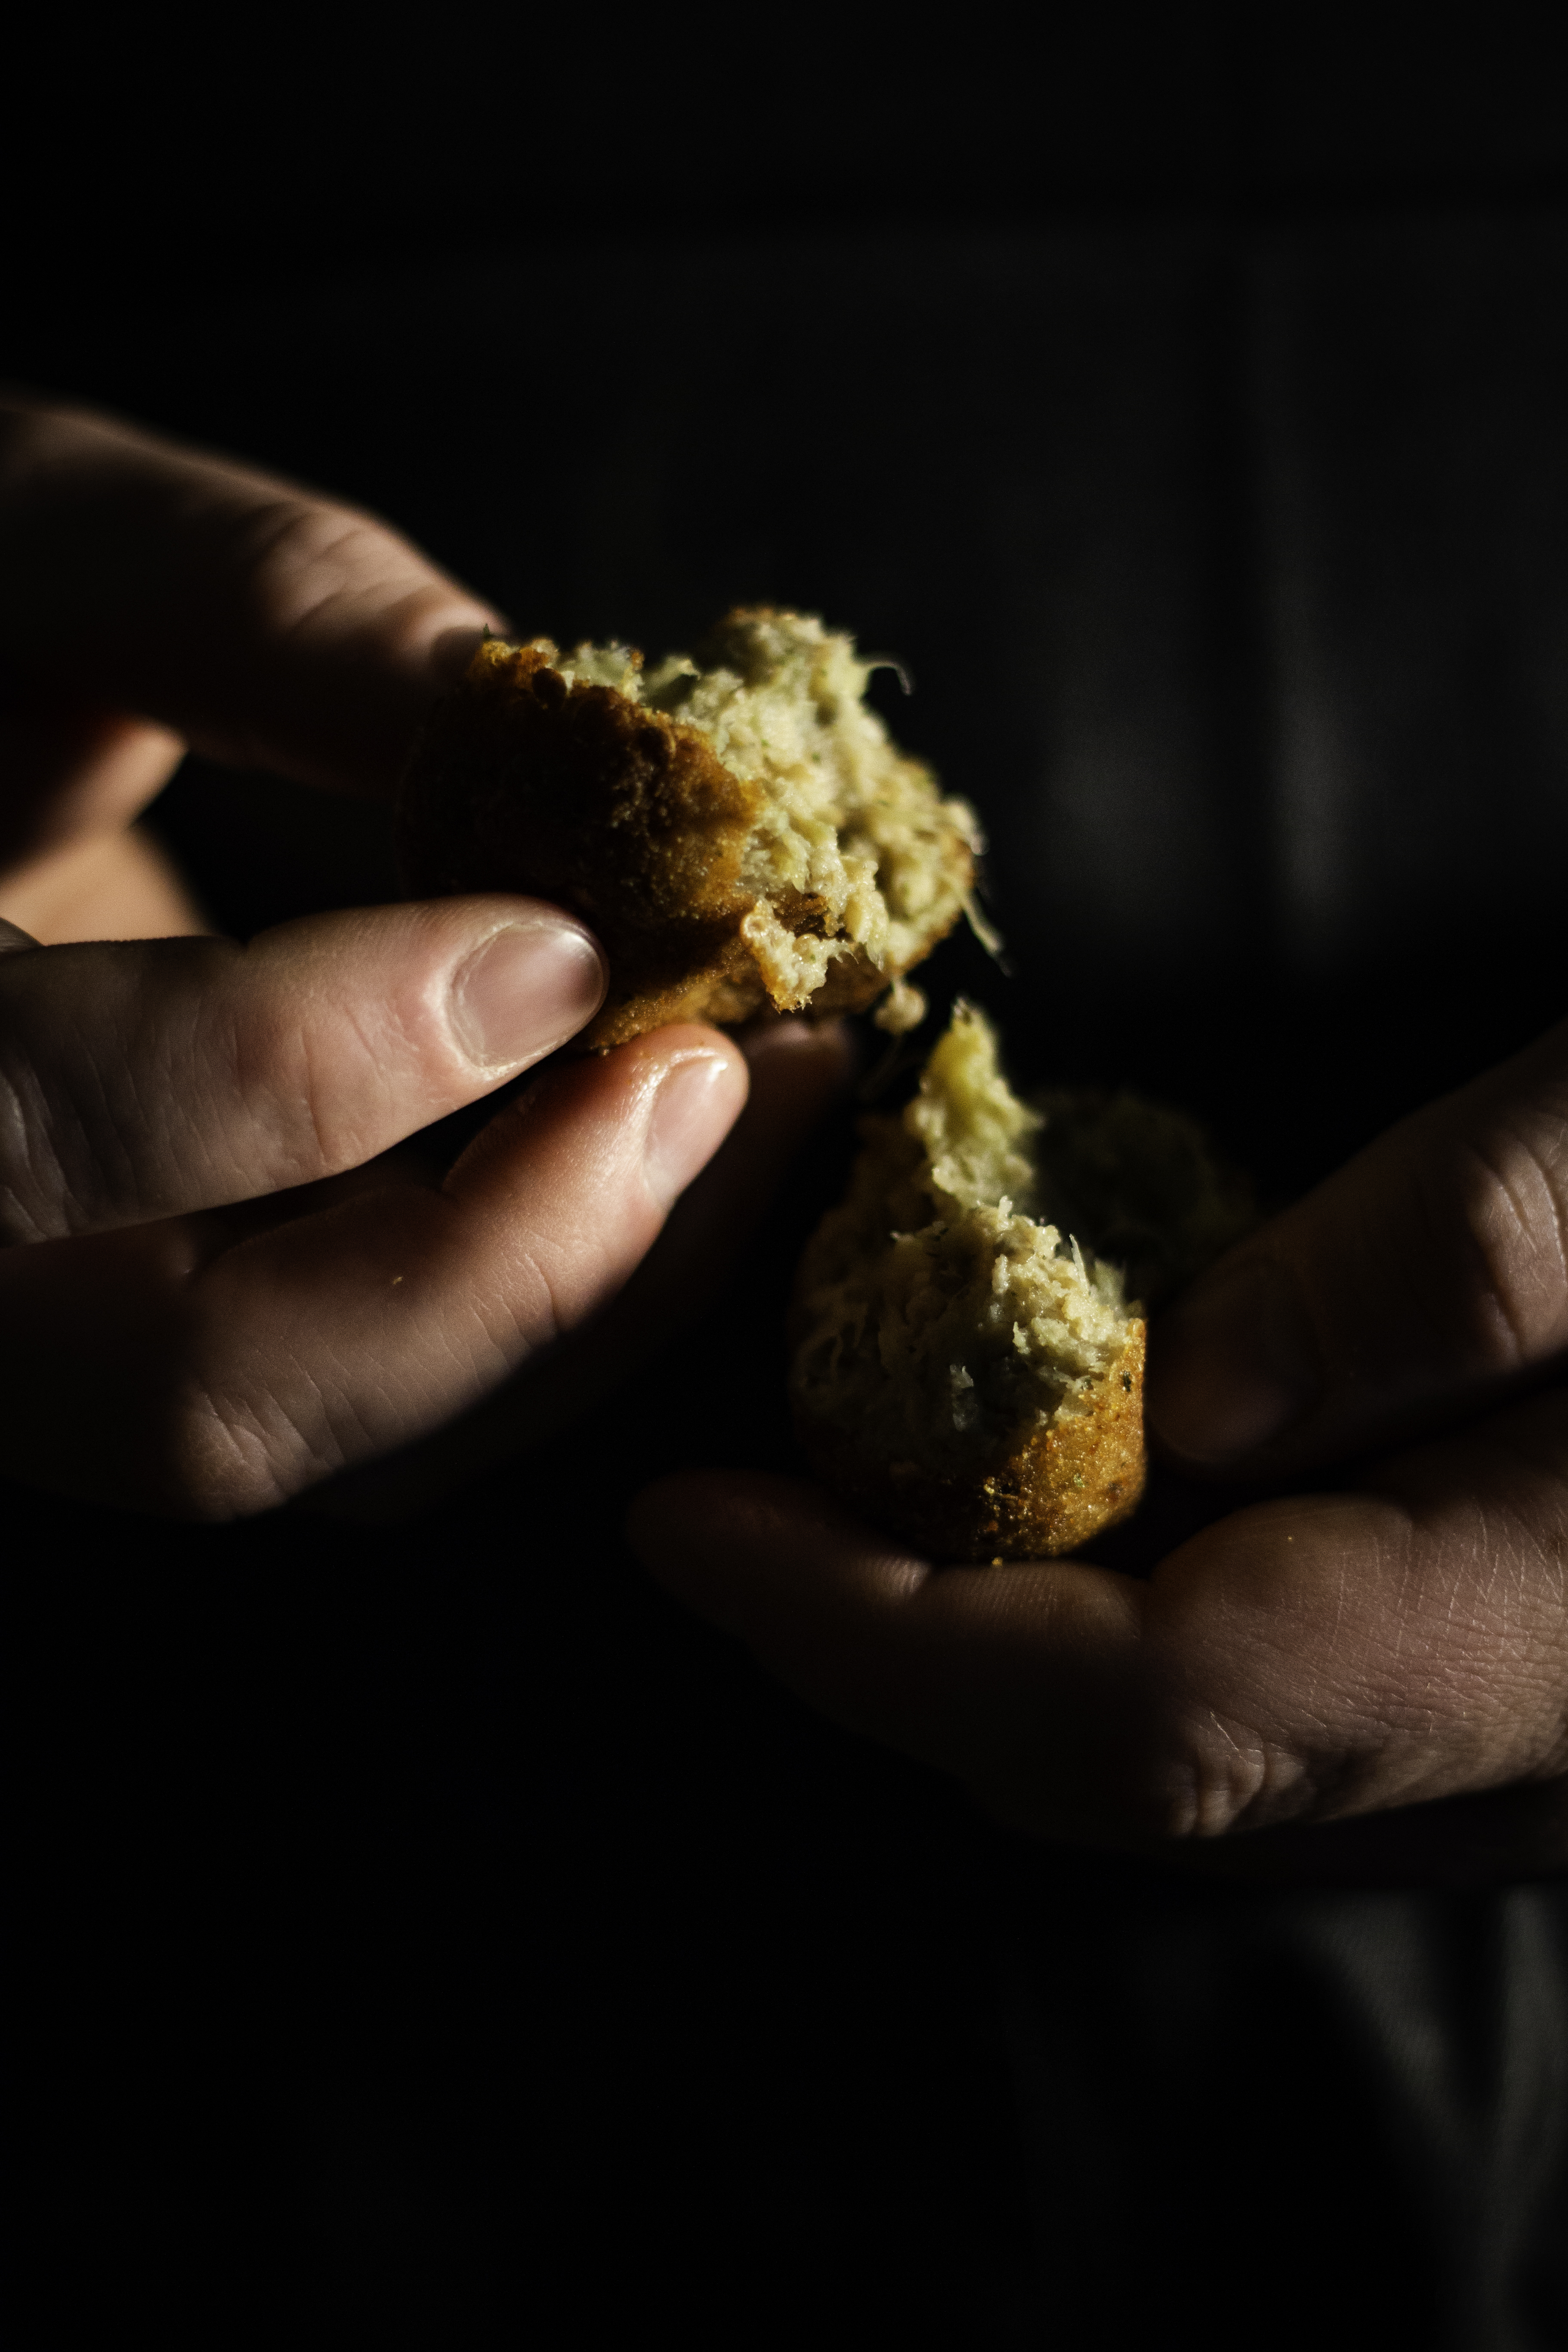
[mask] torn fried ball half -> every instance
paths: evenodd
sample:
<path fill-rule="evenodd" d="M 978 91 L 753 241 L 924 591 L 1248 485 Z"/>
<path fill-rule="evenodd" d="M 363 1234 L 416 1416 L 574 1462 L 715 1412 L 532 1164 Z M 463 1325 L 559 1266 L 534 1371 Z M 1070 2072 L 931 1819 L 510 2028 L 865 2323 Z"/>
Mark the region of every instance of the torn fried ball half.
<path fill-rule="evenodd" d="M 604 944 L 612 969 L 608 1000 L 580 1044 L 606 1048 L 670 1020 L 736 1022 L 768 1009 L 819 1014 L 859 1010 L 884 995 L 883 1026 L 913 1026 L 924 1005 L 903 980 L 970 908 L 981 837 L 968 805 L 942 796 L 929 769 L 899 751 L 863 697 L 874 665 L 858 656 L 851 638 L 805 614 L 761 609 L 731 613 L 694 657 L 672 655 L 649 670 L 629 647 L 483 642 L 458 689 L 437 705 L 405 779 L 398 809 L 398 852 L 410 887 L 422 896 L 509 888 L 549 898 L 580 915 Z"/>
<path fill-rule="evenodd" d="M 938 1559 L 991 1562 L 1061 1555 L 1131 1515 L 1144 1489 L 1144 1301 L 1129 1299 L 1122 1268 L 1089 1246 L 1097 1227 L 1121 1238 L 1152 1295 L 1184 1278 L 1246 1229 L 1253 1213 L 1243 1189 L 1217 1169 L 1193 1121 L 1127 1097 L 1052 1096 L 1044 1112 L 1016 1098 L 1000 1070 L 995 1035 L 984 1015 L 960 1002 L 902 1118 L 868 1118 L 846 1200 L 824 1219 L 800 1262 L 792 1312 L 791 1398 L 798 1435 L 813 1468 L 849 1502 Z M 1082 1238 L 1056 1209 L 1058 1197 L 1090 1221 Z"/>

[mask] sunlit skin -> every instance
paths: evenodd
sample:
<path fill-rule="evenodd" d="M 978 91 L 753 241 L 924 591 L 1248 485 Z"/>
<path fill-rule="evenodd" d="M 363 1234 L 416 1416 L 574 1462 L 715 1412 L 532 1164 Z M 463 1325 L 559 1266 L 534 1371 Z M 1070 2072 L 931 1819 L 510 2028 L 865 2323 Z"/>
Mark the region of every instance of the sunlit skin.
<path fill-rule="evenodd" d="M 652 1034 L 612 1055 L 556 1061 L 447 1169 L 415 1139 L 435 1121 L 496 1089 L 572 1038 L 602 1001 L 604 959 L 580 923 L 536 900 L 489 896 L 329 914 L 286 924 L 242 947 L 209 937 L 201 911 L 137 819 L 192 744 L 223 761 L 357 794 L 391 794 L 424 711 L 497 616 L 382 524 L 232 465 L 91 417 L 16 407 L 0 415 L 0 1307 L 5 1336 L 0 1465 L 10 1475 L 104 1503 L 216 1518 L 262 1509 L 442 1427 L 538 1360 L 571 1366 L 573 1334 L 613 1300 L 659 1235 L 669 1206 L 741 1123 L 707 1181 L 710 1219 L 757 1181 L 755 1133 L 776 1164 L 842 1078 L 843 1040 L 789 1024 L 748 1048 L 694 1024 Z"/>
<path fill-rule="evenodd" d="M 496 615 L 380 523 L 235 466 L 95 419 L 16 405 L 0 418 L 0 1218 L 5 1381 L 0 1469 L 68 1493 L 161 1512 L 219 1517 L 263 1508 L 439 1430 L 542 1362 L 563 1396 L 585 1397 L 712 1265 L 714 1234 L 739 1231 L 846 1072 L 837 1034 L 785 1024 L 742 1050 L 709 1028 L 664 1030 L 605 1057 L 556 1061 L 446 1170 L 418 1142 L 422 1129 L 545 1058 L 593 1017 L 603 966 L 582 927 L 537 902 L 493 897 L 310 917 L 238 948 L 219 940 L 137 820 L 187 748 L 331 790 L 388 795 L 427 707 Z M 1032 1833 L 1126 1846 L 1183 1866 L 1276 1875 L 1481 1881 L 1568 1862 L 1568 1032 L 1393 1132 L 1208 1276 L 1153 1329 L 1149 1398 L 1155 1445 L 1183 1468 L 1237 1486 L 1237 1506 L 1140 1580 L 1080 1563 L 960 1571 L 910 1558 L 803 1483 L 726 1474 L 669 1480 L 639 1500 L 633 1532 L 656 1575 L 838 1720 L 956 1773 L 995 1814 Z"/>
<path fill-rule="evenodd" d="M 957 1774 L 1002 1820 L 1036 1834 L 1127 1847 L 1185 1867 L 1280 1876 L 1476 1883 L 1568 1862 L 1568 1024 L 1475 1085 L 1399 1126 L 1212 1270 L 1151 1331 L 1149 1410 L 1155 1446 L 1187 1474 L 1288 1492 L 1240 1506 L 1168 1556 L 1148 1581 L 1078 1562 L 943 1571 L 853 1521 L 804 1484 L 724 1475 L 672 1479 L 640 1498 L 633 1539 L 673 1592 L 741 1637 L 784 1680 L 843 1723 Z M 1337 1470 L 1343 1488 L 1289 1496 L 1293 1478 Z"/>

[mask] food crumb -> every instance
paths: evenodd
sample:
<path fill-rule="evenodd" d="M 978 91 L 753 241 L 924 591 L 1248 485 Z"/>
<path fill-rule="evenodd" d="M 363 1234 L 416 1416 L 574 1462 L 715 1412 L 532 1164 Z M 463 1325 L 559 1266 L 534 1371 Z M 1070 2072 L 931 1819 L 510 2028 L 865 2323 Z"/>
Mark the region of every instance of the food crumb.
<path fill-rule="evenodd" d="M 895 1036 L 904 1034 L 919 1026 L 926 1016 L 927 1002 L 922 992 L 901 978 L 898 978 L 871 1016 L 876 1026 Z"/>

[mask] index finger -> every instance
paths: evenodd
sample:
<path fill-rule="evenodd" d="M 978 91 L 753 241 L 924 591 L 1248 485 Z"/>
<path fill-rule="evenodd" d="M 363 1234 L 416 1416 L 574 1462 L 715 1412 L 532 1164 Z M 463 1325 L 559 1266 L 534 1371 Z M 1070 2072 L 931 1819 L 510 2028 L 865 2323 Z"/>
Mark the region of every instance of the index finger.
<path fill-rule="evenodd" d="M 380 795 L 393 792 L 417 725 L 437 693 L 460 670 L 494 613 L 376 518 L 215 456 L 83 412 L 13 404 L 0 408 L 0 512 L 7 554 L 0 577 L 0 661 L 25 692 L 79 707 L 124 710 L 159 722 L 209 756 L 305 781 Z"/>

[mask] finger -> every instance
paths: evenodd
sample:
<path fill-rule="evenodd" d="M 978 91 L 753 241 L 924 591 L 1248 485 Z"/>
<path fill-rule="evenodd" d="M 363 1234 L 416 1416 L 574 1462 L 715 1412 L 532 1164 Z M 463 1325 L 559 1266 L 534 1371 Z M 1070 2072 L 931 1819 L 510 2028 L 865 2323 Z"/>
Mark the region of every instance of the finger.
<path fill-rule="evenodd" d="M 93 415 L 16 406 L 0 411 L 0 510 L 8 547 L 0 587 L 0 656 L 34 698 L 147 718 L 216 758 L 308 781 L 383 794 L 394 790 L 415 731 L 433 698 L 496 615 L 377 520 L 215 457 Z"/>
<path fill-rule="evenodd" d="M 518 1073 L 576 1033 L 603 1001 L 605 962 L 590 934 L 558 909 L 528 898 L 490 897 L 333 914 L 285 924 L 244 946 L 212 939 L 28 950 L 0 958 L 0 1237 L 19 1242 L 101 1231 L 296 1187 L 362 1162 Z"/>
<path fill-rule="evenodd" d="M 570 1346 L 531 1364 L 475 1410 L 429 1440 L 333 1486 L 317 1507 L 355 1520 L 395 1520 L 502 1458 L 540 1449 L 596 1412 L 617 1410 L 613 1403 L 675 1334 L 712 1307 L 734 1271 L 736 1258 L 789 1175 L 793 1160 L 812 1129 L 852 1080 L 856 1056 L 845 1024 L 786 1019 L 762 1024 L 735 1037 L 746 1059 L 750 1087 L 744 1109 L 715 1156 L 677 1202 L 654 1245 L 626 1286 L 574 1335 Z"/>
<path fill-rule="evenodd" d="M 8 887 L 16 873 L 75 844 L 120 833 L 157 796 L 184 755 L 184 743 L 169 730 L 104 711 L 0 709 L 0 877 Z"/>
<path fill-rule="evenodd" d="M 125 832 L 88 838 L 10 875 L 0 885 L 0 908 L 32 944 L 166 939 L 208 934 L 213 929 L 162 845 L 143 827 L 134 825 Z"/>
<path fill-rule="evenodd" d="M 330 1192 L 326 1206 L 247 1230 L 245 1214 L 172 1222 L 130 1234 L 11 1254 L 0 1265 L 9 1346 L 0 1362 L 0 1451 L 20 1475 L 112 1502 L 211 1517 L 257 1510 L 420 1434 L 468 1406 L 603 1306 L 649 1247 L 673 1199 L 716 1150 L 746 1097 L 745 1062 L 717 1032 L 686 1025 L 654 1033 L 610 1055 L 560 1065 L 492 1121 L 438 1185 L 393 1169 Z M 64 1401 L 42 1374 L 52 1364 L 68 1389 Z"/>
<path fill-rule="evenodd" d="M 840 1721 L 961 1775 L 1000 1815 L 1041 1832 L 1161 1849 L 1299 1822 L 1326 1822 L 1561 1776 L 1568 1767 L 1568 1402 L 1556 1395 L 1510 1409 L 1466 1443 L 1410 1454 L 1369 1492 L 1259 1505 L 1216 1524 L 1170 1556 L 1149 1585 L 1072 1561 L 1012 1569 L 933 1571 L 793 1482 L 707 1476 L 667 1482 L 638 1500 L 631 1538 L 655 1574 L 691 1605 L 743 1639 L 787 1683 Z"/>
<path fill-rule="evenodd" d="M 1228 1255 L 1154 1327 L 1146 1395 L 1152 1428 L 1168 1453 L 1187 1465 L 1273 1475 L 1381 1446 L 1438 1421 L 1486 1405 L 1562 1358 L 1568 1339 L 1568 1025 L 1474 1085 L 1396 1127 L 1300 1203 Z"/>
<path fill-rule="evenodd" d="M 688 1320 L 711 1304 L 732 1269 L 733 1260 L 774 1200 L 805 1139 L 852 1083 L 857 1059 L 854 1039 L 843 1021 L 767 1020 L 736 1037 L 748 1066 L 749 1093 L 745 1110 L 717 1158 L 674 1209 L 658 1251 L 639 1277 L 639 1295 L 626 1305 L 656 1328 L 666 1328 L 672 1315 Z"/>
<path fill-rule="evenodd" d="M 1268 1885 L 1478 1889 L 1560 1874 L 1568 1864 L 1568 1775 L 1334 1821 L 1262 1830 L 1248 1837 L 1187 1843 L 1181 1851 L 1180 1865 L 1185 1873 Z"/>
<path fill-rule="evenodd" d="M 752 1473 L 693 1473 L 664 1479 L 637 1497 L 627 1521 L 631 1545 L 658 1580 L 688 1606 L 743 1642 L 789 1688 L 844 1727 L 961 1777 L 1001 1813 L 1033 1829 L 1124 1840 L 1145 1795 L 1128 1761 L 1129 1727 L 1135 1718 L 1147 1587 L 1074 1561 L 1010 1570 L 941 1570 L 845 1512 L 819 1489 L 793 1479 Z"/>

